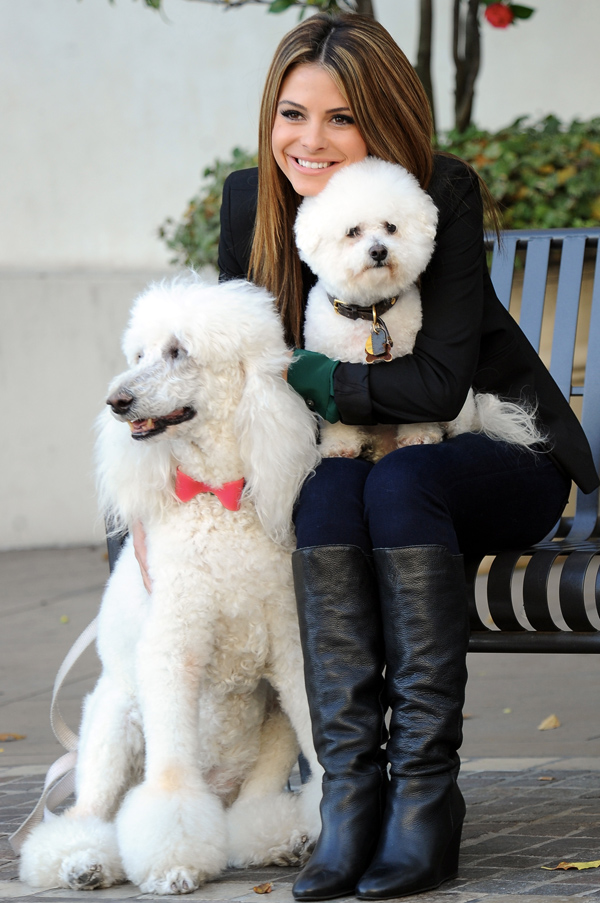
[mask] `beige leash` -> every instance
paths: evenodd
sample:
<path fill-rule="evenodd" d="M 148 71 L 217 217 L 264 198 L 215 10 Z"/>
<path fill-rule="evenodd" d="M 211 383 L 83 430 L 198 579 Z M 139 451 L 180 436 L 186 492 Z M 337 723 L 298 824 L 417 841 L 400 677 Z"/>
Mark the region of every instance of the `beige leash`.
<path fill-rule="evenodd" d="M 56 737 L 67 752 L 51 765 L 47 772 L 42 794 L 35 808 L 19 828 L 8 839 L 15 853 L 19 854 L 25 840 L 34 827 L 42 821 L 55 817 L 55 810 L 75 789 L 75 769 L 77 757 L 78 736 L 68 726 L 63 718 L 58 705 L 58 695 L 68 673 L 84 651 L 97 638 L 97 617 L 89 624 L 72 645 L 58 671 L 54 684 L 50 715 L 51 726 Z"/>

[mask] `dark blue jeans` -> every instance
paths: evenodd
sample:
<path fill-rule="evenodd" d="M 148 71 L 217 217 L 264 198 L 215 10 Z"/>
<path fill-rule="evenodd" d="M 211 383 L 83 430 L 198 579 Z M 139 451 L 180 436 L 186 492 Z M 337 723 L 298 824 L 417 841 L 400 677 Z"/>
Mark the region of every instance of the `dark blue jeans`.
<path fill-rule="evenodd" d="M 483 435 L 468 433 L 439 444 L 407 447 L 390 453 L 374 465 L 362 459 L 333 458 L 324 460 L 303 487 L 294 515 L 298 548 L 333 544 L 356 545 L 369 554 L 373 548 L 393 548 L 428 545 L 444 545 L 453 553 L 491 553 L 508 548 L 525 548 L 543 538 L 554 526 L 568 499 L 570 480 L 559 471 L 547 454 L 534 452 L 490 439 Z"/>

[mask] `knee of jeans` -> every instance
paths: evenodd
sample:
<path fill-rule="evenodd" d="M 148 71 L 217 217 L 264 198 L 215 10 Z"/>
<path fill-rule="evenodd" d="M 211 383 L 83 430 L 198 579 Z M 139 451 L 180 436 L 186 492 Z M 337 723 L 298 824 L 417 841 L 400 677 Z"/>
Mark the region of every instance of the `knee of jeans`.
<path fill-rule="evenodd" d="M 418 505 L 420 501 L 432 496 L 440 496 L 443 487 L 439 485 L 438 469 L 433 459 L 436 455 L 431 453 L 435 446 L 410 446 L 389 453 L 374 466 L 365 483 L 364 498 L 365 506 L 370 508 L 375 504 L 381 504 L 383 499 L 387 503 L 401 503 L 405 506 L 413 502 Z"/>

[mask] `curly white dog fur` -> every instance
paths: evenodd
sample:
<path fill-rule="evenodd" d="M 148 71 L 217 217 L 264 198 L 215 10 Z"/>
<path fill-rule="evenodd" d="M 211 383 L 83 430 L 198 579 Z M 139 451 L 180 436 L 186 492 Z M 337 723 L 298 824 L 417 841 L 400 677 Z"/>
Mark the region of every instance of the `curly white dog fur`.
<path fill-rule="evenodd" d="M 370 157 L 335 174 L 320 194 L 303 199 L 294 227 L 299 255 L 319 278 L 308 298 L 305 320 L 305 347 L 339 360 L 365 364 L 365 345 L 372 328 L 371 306 L 384 299 L 398 298 L 382 316 L 392 338 L 391 357 L 410 355 L 423 320 L 417 281 L 433 254 L 438 212 L 432 200 L 410 173 L 401 166 Z M 407 445 L 435 443 L 468 431 L 484 432 L 492 438 L 529 446 L 541 440 L 531 413 L 519 405 L 502 401 L 488 392 L 475 395 L 471 390 L 459 415 L 453 422 L 408 424 L 392 427 L 357 428 L 340 424 L 322 424 L 321 451 L 326 456 L 369 457 L 374 461 L 394 448 Z M 364 308 L 370 319 L 350 319 L 336 312 L 332 300 Z"/>
<path fill-rule="evenodd" d="M 108 400 L 118 417 L 107 411 L 100 421 L 98 468 L 102 506 L 118 529 L 139 520 L 145 525 L 153 592 L 146 594 L 129 539 L 108 582 L 99 617 L 98 649 L 104 670 L 84 707 L 76 775 L 77 801 L 68 812 L 35 828 L 22 849 L 21 879 L 30 884 L 80 889 L 106 886 L 128 879 L 147 893 L 188 893 L 229 866 L 301 863 L 319 834 L 320 771 L 313 749 L 291 575 L 291 510 L 300 485 L 319 461 L 313 416 L 281 376 L 288 359 L 278 316 L 268 293 L 241 282 L 207 288 L 192 279 L 152 287 L 136 301 L 123 344 L 130 368 L 113 382 Z M 244 477 L 246 482 L 239 510 L 226 510 L 216 496 L 205 492 L 184 503 L 173 494 L 176 469 L 215 488 Z M 314 777 L 299 794 L 286 791 L 286 783 L 300 746 L 309 760 Z"/>

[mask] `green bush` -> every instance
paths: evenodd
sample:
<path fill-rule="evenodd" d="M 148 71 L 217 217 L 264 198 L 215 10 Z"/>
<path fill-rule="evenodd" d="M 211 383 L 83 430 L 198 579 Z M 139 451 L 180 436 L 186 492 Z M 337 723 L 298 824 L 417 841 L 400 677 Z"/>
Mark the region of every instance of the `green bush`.
<path fill-rule="evenodd" d="M 530 124 L 525 117 L 497 132 L 483 131 L 473 127 L 463 133 L 449 132 L 437 142 L 440 149 L 450 151 L 470 163 L 483 178 L 500 207 L 505 228 L 554 228 L 600 226 L 600 117 L 584 122 L 576 120 L 565 126 L 553 115 L 538 121 Z M 159 235 L 176 255 L 170 262 L 197 268 L 210 264 L 216 267 L 221 197 L 224 180 L 231 171 L 256 166 L 256 155 L 235 147 L 231 160 L 215 162 L 203 171 L 204 182 L 199 192 L 190 202 L 180 222 L 169 219 L 159 228 Z"/>
<path fill-rule="evenodd" d="M 452 152 L 469 162 L 483 178 L 500 207 L 504 228 L 558 228 L 600 226 L 600 117 L 584 122 L 576 120 L 565 126 L 554 116 L 549 116 L 538 122 L 528 123 L 525 117 L 496 133 L 471 128 L 462 134 L 450 132 L 439 143 L 440 148 Z"/>
<path fill-rule="evenodd" d="M 171 259 L 170 263 L 199 269 L 207 265 L 217 266 L 217 255 L 220 226 L 220 214 L 223 186 L 226 177 L 233 171 L 256 166 L 258 156 L 236 147 L 232 152 L 232 158 L 227 161 L 215 160 L 213 164 L 204 169 L 203 176 L 204 181 L 197 195 L 190 201 L 181 221 L 177 222 L 169 218 L 160 226 L 158 233 L 169 249 L 175 252 L 175 256 Z"/>

